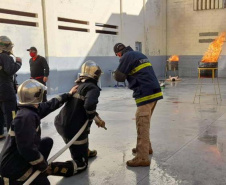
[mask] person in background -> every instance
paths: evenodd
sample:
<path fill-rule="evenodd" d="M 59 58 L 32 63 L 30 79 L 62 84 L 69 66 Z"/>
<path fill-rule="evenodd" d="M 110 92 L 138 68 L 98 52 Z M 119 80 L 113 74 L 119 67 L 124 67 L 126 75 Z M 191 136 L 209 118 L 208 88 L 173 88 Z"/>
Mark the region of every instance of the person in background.
<path fill-rule="evenodd" d="M 34 47 L 30 47 L 30 48 L 26 50 L 29 51 L 31 57 L 29 61 L 30 67 L 30 73 L 31 79 L 34 79 L 38 81 L 44 85 L 46 86 L 46 82 L 48 81 L 49 71 L 49 67 L 47 62 L 45 58 L 39 55 L 37 49 Z M 46 102 L 47 100 L 47 91 L 46 91 L 43 97 L 43 102 Z"/>
<path fill-rule="evenodd" d="M 8 126 L 7 127 L 7 130 L 9 130 L 11 122 L 16 111 L 16 103 L 17 105 L 16 97 L 16 93 L 14 87 L 14 77 L 17 71 L 21 68 L 22 62 L 21 58 L 17 57 L 16 58 L 16 63 L 14 60 L 12 56 L 9 55 L 13 54 L 12 52 L 13 44 L 10 39 L 6 36 L 0 36 L 0 139 L 2 139 L 5 137 L 4 132 L 4 125 Z"/>

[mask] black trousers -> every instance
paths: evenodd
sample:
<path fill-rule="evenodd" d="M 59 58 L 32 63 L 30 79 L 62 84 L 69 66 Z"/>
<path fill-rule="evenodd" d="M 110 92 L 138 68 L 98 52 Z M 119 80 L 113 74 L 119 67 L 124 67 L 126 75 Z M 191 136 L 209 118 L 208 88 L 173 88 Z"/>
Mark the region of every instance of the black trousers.
<path fill-rule="evenodd" d="M 90 128 L 90 125 L 88 125 L 84 131 L 80 136 L 75 143 L 70 146 L 69 148 L 71 155 L 72 159 L 76 162 L 78 169 L 77 168 L 77 173 L 79 173 L 87 169 L 88 165 L 88 149 L 89 145 L 88 140 L 88 136 Z M 74 137 L 69 137 L 67 138 L 63 138 L 65 142 L 66 143 L 70 142 L 70 140 Z M 77 131 L 73 131 L 73 135 L 72 133 L 69 135 L 73 136 L 76 135 L 79 130 L 75 130 Z M 82 124 L 81 126 L 83 126 Z M 81 142 L 83 143 L 80 143 Z"/>
<path fill-rule="evenodd" d="M 53 145 L 53 140 L 51 138 L 47 137 L 43 138 L 42 137 L 40 145 L 39 150 L 42 154 L 46 161 L 48 158 Z M 47 177 L 44 173 L 42 173 L 29 185 L 50 185 L 50 183 Z M 9 185 L 21 185 L 25 183 L 26 182 L 19 182 L 14 180 L 10 180 L 9 178 Z M 0 185 L 4 185 L 4 183 L 3 179 L 0 179 Z M 37 170 L 32 171 L 34 172 Z"/>
<path fill-rule="evenodd" d="M 9 130 L 11 123 L 13 119 L 13 114 L 16 114 L 16 104 L 17 104 L 16 100 L 14 101 L 1 101 L 0 104 L 0 134 L 1 136 L 4 132 L 4 125 L 8 126 L 7 127 L 7 131 Z"/>

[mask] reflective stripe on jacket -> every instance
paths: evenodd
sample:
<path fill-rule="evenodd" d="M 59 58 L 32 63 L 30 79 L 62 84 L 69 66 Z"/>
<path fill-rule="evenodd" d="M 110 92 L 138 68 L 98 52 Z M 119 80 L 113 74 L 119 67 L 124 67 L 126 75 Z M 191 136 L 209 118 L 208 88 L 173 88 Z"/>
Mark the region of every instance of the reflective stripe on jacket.
<path fill-rule="evenodd" d="M 141 53 L 136 51 L 133 51 L 131 47 L 126 47 L 122 52 L 123 55 L 120 60 L 120 63 L 117 70 L 116 71 L 115 75 L 119 74 L 119 73 L 125 76 L 125 77 L 129 83 L 129 88 L 134 91 L 133 96 L 135 99 L 137 106 L 140 106 L 163 98 L 163 95 L 158 81 L 153 69 L 152 65 L 147 57 Z M 117 75 L 116 78 L 117 80 Z"/>

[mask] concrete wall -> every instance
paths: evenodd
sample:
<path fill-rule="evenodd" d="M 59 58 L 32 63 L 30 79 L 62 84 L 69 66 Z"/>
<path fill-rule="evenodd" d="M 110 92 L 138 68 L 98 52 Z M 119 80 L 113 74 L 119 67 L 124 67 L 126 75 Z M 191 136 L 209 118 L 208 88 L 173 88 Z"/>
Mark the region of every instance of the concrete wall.
<path fill-rule="evenodd" d="M 23 60 L 23 65 L 21 69 L 20 70 L 20 74 L 25 74 L 29 72 L 29 62 L 28 62 L 30 57 L 29 52 L 25 51 L 32 46 L 36 46 L 39 50 L 40 54 L 45 56 L 44 43 L 43 22 L 42 11 L 41 0 L 32 1 L 30 0 L 17 1 L 15 0 L 1 0 L 0 7 L 1 8 L 12 10 L 27 12 L 31 13 L 35 13 L 37 17 L 31 17 L 14 15 L 10 14 L 0 13 L 0 18 L 5 19 L 17 20 L 22 21 L 33 22 L 37 23 L 37 26 L 33 27 L 29 26 L 25 26 L 10 24 L 5 24 L 0 22 L 0 35 L 5 35 L 9 37 L 12 41 L 14 43 L 14 47 L 13 49 L 15 56 L 20 56 Z"/>
<path fill-rule="evenodd" d="M 34 1 L 30 0 L 25 0 L 21 2 L 14 0 L 1 0 L 1 8 L 26 12 L 36 13 L 38 18 L 32 18 L 24 16 L 17 16 L 8 14 L 0 13 L 0 16 L 7 19 L 33 21 L 38 23 L 36 27 L 0 23 L 0 35 L 6 35 L 10 37 L 15 44 L 14 53 L 23 58 L 23 67 L 18 73 L 18 80 L 21 82 L 29 78 L 29 54 L 25 50 L 31 46 L 37 47 L 39 54 L 46 57 L 50 67 L 50 74 L 48 84 L 50 94 L 66 91 L 72 86 L 79 73 L 81 65 L 88 60 L 93 60 L 99 64 L 104 73 L 101 79 L 102 86 L 112 86 L 117 83 L 111 78 L 111 72 L 117 68 L 118 64 L 118 59 L 113 52 L 113 46 L 118 42 L 122 42 L 126 45 L 129 45 L 135 49 L 135 42 L 142 42 L 142 52 L 150 58 L 157 76 L 163 76 L 166 57 L 166 4 L 165 0 L 110 0 L 112 1 L 100 0 L 97 1 L 89 0 L 82 1 L 78 0 L 38 0 Z M 84 32 L 68 30 L 58 29 L 59 26 L 88 29 L 88 32 Z M 83 24 L 61 21 L 57 18 L 64 18 L 74 20 L 87 21 L 87 24 Z M 95 23 L 99 23 L 112 25 L 116 25 L 117 29 L 111 28 L 104 28 L 95 26 Z M 116 31 L 117 35 L 98 34 L 96 30 Z"/>
<path fill-rule="evenodd" d="M 210 36 L 215 32 L 222 33 L 220 32 L 226 31 L 225 16 L 226 18 L 226 9 L 207 10 L 195 11 L 193 9 L 193 0 L 171 0 L 167 2 L 167 53 L 168 57 L 175 54 L 180 56 L 179 68 L 179 72 L 180 76 L 184 76 L 188 77 L 193 76 L 197 76 L 197 64 L 201 59 L 203 55 L 207 50 L 210 43 L 201 43 L 200 39 L 201 40 L 210 39 L 214 39 L 218 36 Z M 219 76 L 226 77 L 225 71 L 226 67 L 226 48 L 225 43 L 219 61 Z M 208 36 L 200 36 L 200 33 L 206 33 L 203 35 L 210 35 Z"/>

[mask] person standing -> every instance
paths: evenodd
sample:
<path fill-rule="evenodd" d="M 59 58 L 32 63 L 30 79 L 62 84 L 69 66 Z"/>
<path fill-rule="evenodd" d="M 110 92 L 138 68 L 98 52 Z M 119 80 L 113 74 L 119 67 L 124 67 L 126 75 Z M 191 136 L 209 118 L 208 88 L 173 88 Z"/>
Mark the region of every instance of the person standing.
<path fill-rule="evenodd" d="M 129 88 L 134 91 L 133 96 L 135 99 L 137 107 L 136 116 L 137 140 L 137 144 L 135 148 L 131 151 L 137 155 L 131 160 L 127 161 L 127 165 L 132 167 L 143 166 L 150 166 L 150 162 L 149 155 L 153 153 L 150 140 L 150 120 L 158 100 L 162 99 L 163 97 L 160 86 L 153 69 L 152 65 L 147 57 L 143 54 L 139 52 L 135 51 L 129 46 L 126 47 L 123 43 L 117 43 L 114 47 L 114 51 L 116 55 L 120 58 L 120 63 L 117 69 L 114 74 L 115 80 L 119 82 L 124 82 L 126 78 L 129 84 Z"/>
<path fill-rule="evenodd" d="M 49 67 L 47 62 L 45 58 L 39 55 L 37 49 L 34 47 L 30 47 L 30 48 L 26 50 L 29 51 L 31 57 L 29 61 L 30 67 L 30 71 L 31 79 L 34 79 L 38 81 L 44 85 L 46 86 L 46 82 L 48 81 L 49 71 Z M 46 91 L 43 98 L 43 102 L 46 102 L 47 100 L 47 93 Z"/>
<path fill-rule="evenodd" d="M 4 138 L 4 123 L 7 127 L 7 130 L 9 130 L 11 122 L 16 111 L 16 103 L 17 105 L 16 97 L 16 93 L 14 87 L 14 80 L 16 72 L 21 68 L 22 62 L 21 58 L 17 57 L 16 56 L 16 61 L 15 63 L 13 57 L 10 56 L 12 53 L 13 44 L 10 39 L 6 36 L 0 36 L 0 139 Z"/>

